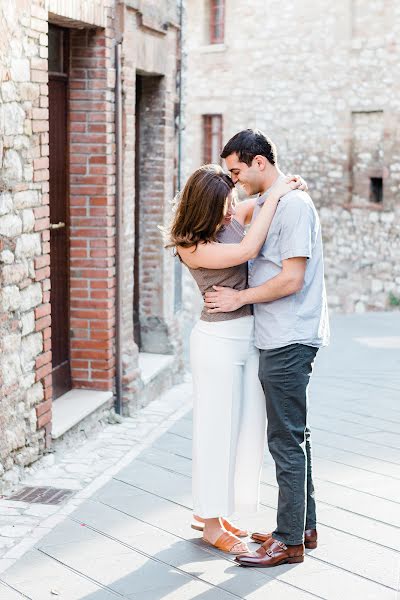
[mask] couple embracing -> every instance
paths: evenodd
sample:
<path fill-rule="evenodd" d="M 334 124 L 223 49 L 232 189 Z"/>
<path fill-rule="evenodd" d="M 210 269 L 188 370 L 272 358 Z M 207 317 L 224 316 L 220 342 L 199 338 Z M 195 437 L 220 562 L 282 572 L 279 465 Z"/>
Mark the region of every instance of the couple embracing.
<path fill-rule="evenodd" d="M 194 393 L 193 426 L 193 490 L 194 516 L 192 527 L 203 532 L 203 541 L 235 556 L 241 566 L 268 567 L 304 561 L 304 549 L 317 547 L 316 512 L 312 472 L 311 437 L 308 421 L 308 386 L 318 348 L 328 343 L 329 334 L 320 225 L 316 211 L 302 178 L 286 176 L 278 169 L 276 147 L 260 130 L 246 129 L 232 137 L 221 152 L 230 176 L 217 165 L 204 165 L 190 176 L 180 196 L 169 235 L 169 241 L 195 280 L 205 300 L 202 313 L 191 334 L 190 346 Z M 266 422 L 268 446 L 275 463 L 279 492 L 276 529 L 272 532 L 252 533 L 252 539 L 263 544 L 252 554 L 243 539 L 249 534 L 234 525 L 228 518 L 237 510 L 257 510 L 264 448 Z M 236 201 L 235 183 L 240 183 L 250 199 L 240 202 Z"/>

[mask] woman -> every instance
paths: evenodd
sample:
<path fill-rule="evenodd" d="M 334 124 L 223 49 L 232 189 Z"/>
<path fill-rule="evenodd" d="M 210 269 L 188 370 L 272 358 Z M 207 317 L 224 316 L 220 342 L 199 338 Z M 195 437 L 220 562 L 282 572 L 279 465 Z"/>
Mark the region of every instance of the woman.
<path fill-rule="evenodd" d="M 246 305 L 234 312 L 209 314 L 205 308 L 191 334 L 190 349 L 194 391 L 193 428 L 193 491 L 195 522 L 192 527 L 203 531 L 204 541 L 228 553 L 237 554 L 249 551 L 247 545 L 238 538 L 248 534 L 235 527 L 227 518 L 237 509 L 255 510 L 258 504 L 259 482 L 263 458 L 265 431 L 265 400 L 258 378 L 258 352 L 253 343 L 254 320 L 250 306 Z M 275 184 L 261 210 L 245 236 L 244 226 L 251 218 L 254 201 L 250 200 L 236 205 L 236 193 L 233 182 L 218 165 L 205 165 L 194 172 L 188 180 L 181 194 L 170 231 L 170 246 L 174 246 L 180 259 L 189 269 L 203 296 L 214 284 L 243 290 L 247 284 L 247 261 L 257 256 L 265 240 L 280 197 L 292 190 L 304 186 L 302 181 L 288 178 Z"/>

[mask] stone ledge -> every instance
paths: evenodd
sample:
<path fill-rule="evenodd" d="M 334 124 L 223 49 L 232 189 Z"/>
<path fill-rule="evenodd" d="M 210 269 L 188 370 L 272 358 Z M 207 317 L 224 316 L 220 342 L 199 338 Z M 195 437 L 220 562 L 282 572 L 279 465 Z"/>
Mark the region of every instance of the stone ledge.
<path fill-rule="evenodd" d="M 55 440 L 60 438 L 68 431 L 88 416 L 100 408 L 104 406 L 112 400 L 114 394 L 110 391 L 104 392 L 100 391 L 88 390 L 74 389 L 61 396 L 53 402 L 52 409 L 52 439 Z"/>
<path fill-rule="evenodd" d="M 138 363 L 141 374 L 141 379 L 145 387 L 160 374 L 159 373 L 173 364 L 175 357 L 174 355 L 159 354 L 153 353 L 140 352 L 139 355 Z"/>

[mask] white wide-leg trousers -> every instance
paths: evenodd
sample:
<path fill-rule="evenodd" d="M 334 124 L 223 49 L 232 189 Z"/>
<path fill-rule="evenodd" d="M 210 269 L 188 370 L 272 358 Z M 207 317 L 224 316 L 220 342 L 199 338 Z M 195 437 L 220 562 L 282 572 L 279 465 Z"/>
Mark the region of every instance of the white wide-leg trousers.
<path fill-rule="evenodd" d="M 258 377 L 259 352 L 254 345 L 254 317 L 248 316 L 230 320 L 217 322 L 199 321 L 192 330 L 190 342 L 191 365 L 194 391 L 193 426 L 193 495 L 194 513 L 203 518 L 226 517 L 237 511 L 255 511 L 258 507 L 260 478 L 264 452 L 266 421 L 265 398 Z"/>

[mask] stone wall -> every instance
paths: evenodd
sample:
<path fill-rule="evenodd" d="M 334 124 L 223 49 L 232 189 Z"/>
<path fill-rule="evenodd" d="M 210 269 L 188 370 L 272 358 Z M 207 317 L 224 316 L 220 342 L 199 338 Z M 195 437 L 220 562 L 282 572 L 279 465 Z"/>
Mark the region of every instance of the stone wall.
<path fill-rule="evenodd" d="M 281 169 L 301 173 L 308 181 L 311 195 L 320 211 L 325 242 L 327 288 L 331 308 L 348 312 L 389 308 L 400 296 L 400 238 L 399 221 L 400 163 L 399 159 L 400 49 L 399 43 L 400 5 L 393 0 L 345 0 L 341 3 L 304 1 L 245 3 L 235 0 L 226 3 L 225 44 L 208 45 L 206 32 L 207 1 L 187 0 L 185 36 L 187 56 L 184 150 L 186 176 L 202 162 L 201 115 L 214 113 L 223 115 L 225 140 L 242 128 L 259 127 L 277 143 Z M 370 177 L 383 178 L 383 204 L 370 202 Z"/>
<path fill-rule="evenodd" d="M 73 388 L 115 390 L 116 242 L 115 45 L 122 40 L 123 141 L 122 222 L 123 320 L 122 344 L 124 412 L 129 412 L 142 403 L 140 396 L 143 384 L 138 363 L 138 349 L 133 332 L 133 297 L 135 286 L 143 289 L 141 315 L 147 338 L 144 350 L 175 354 L 164 380 L 171 381 L 181 370 L 179 317 L 174 308 L 174 258 L 164 250 L 162 237 L 157 227 L 167 222 L 174 190 L 177 142 L 175 120 L 179 13 L 177 1 L 171 0 L 162 5 L 152 0 L 129 0 L 124 4 L 109 0 L 89 0 L 82 2 L 63 0 L 3 0 L 0 4 L 0 247 L 0 472 L 6 482 L 17 478 L 19 469 L 37 459 L 50 446 L 53 401 L 51 335 L 52 302 L 50 284 L 50 246 L 48 40 L 48 22 L 68 28 L 68 142 L 64 150 L 68 159 L 67 190 L 68 272 L 70 297 L 65 316 L 71 336 L 69 349 Z M 144 183 L 140 248 L 143 254 L 142 269 L 138 281 L 134 279 L 135 229 L 135 102 L 136 71 L 151 81 L 159 80 L 158 90 L 149 91 L 150 103 L 143 108 L 149 115 L 150 130 L 143 132 L 143 157 L 151 156 L 151 162 L 144 160 L 139 173 Z"/>
<path fill-rule="evenodd" d="M 48 419 L 49 399 L 45 394 L 51 356 L 49 348 L 49 269 L 48 164 L 47 53 L 47 15 L 42 2 L 4 0 L 0 13 L 0 77 L 1 93 L 0 116 L 0 150 L 1 184 L 0 197 L 0 248 L 1 284 L 0 327 L 1 346 L 0 365 L 1 388 L 0 417 L 0 475 L 15 464 L 23 466 L 33 461 L 44 448 L 49 436 Z"/>

